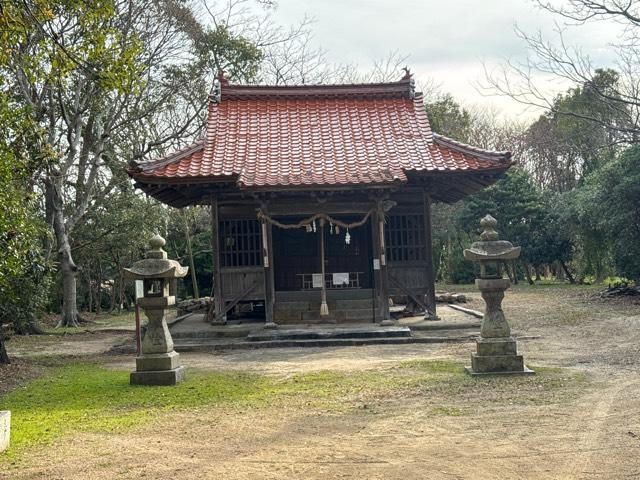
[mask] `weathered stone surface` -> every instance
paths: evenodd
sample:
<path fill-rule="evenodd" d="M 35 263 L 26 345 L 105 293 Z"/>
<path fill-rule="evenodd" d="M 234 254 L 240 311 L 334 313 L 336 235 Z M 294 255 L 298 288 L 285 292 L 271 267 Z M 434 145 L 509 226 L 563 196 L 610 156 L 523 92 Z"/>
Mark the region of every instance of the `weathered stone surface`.
<path fill-rule="evenodd" d="M 213 298 L 208 296 L 204 297 L 201 297 L 197 299 L 190 299 L 182 301 L 177 304 L 178 316 L 193 312 L 201 312 L 208 311 L 211 306 L 213 302 Z"/>
<path fill-rule="evenodd" d="M 501 305 L 504 296 L 504 292 L 510 285 L 509 279 L 476 279 L 476 285 L 480 291 L 486 305 L 485 313 L 482 320 L 481 335 L 484 338 L 501 338 L 510 336 L 510 328 L 503 312 Z"/>
<path fill-rule="evenodd" d="M 476 354 L 472 354 L 472 368 L 474 372 L 481 373 L 498 373 L 507 372 L 524 371 L 523 355 L 509 355 L 481 356 Z"/>
<path fill-rule="evenodd" d="M 167 259 L 166 252 L 161 248 L 165 243 L 163 238 L 157 235 L 150 240 L 152 250 L 147 253 L 147 259 L 135 263 L 133 267 L 125 270 L 130 277 L 137 279 L 158 279 L 160 287 L 156 288 L 151 284 L 149 289 L 145 288 L 145 293 L 143 298 L 138 299 L 138 304 L 143 308 L 148 320 L 141 346 L 142 354 L 136 360 L 137 371 L 132 373 L 130 377 L 130 383 L 138 385 L 173 385 L 180 381 L 184 378 L 184 369 L 179 364 L 179 354 L 174 351 L 174 344 L 166 322 L 165 313 L 167 307 L 175 304 L 175 296 L 170 295 L 168 284 L 174 279 L 185 275 L 188 269 L 181 267 L 178 262 Z"/>
<path fill-rule="evenodd" d="M 291 323 L 300 323 L 302 320 L 302 311 L 274 311 L 274 321 L 278 323 L 284 323 L 282 324 Z"/>
<path fill-rule="evenodd" d="M 138 372 L 145 371 L 154 371 L 173 370 L 180 366 L 179 355 L 177 352 L 173 351 L 168 353 L 154 354 L 148 354 L 136 358 L 136 367 Z"/>
<path fill-rule="evenodd" d="M 515 339 L 511 337 L 506 338 L 482 338 L 477 341 L 477 355 L 482 356 L 512 355 L 517 355 L 517 348 Z"/>
<path fill-rule="evenodd" d="M 173 341 L 166 322 L 164 309 L 145 309 L 145 313 L 148 318 L 148 322 L 145 335 L 142 340 L 142 353 L 147 354 L 168 353 L 173 351 Z"/>
<path fill-rule="evenodd" d="M 179 367 L 175 369 L 163 371 L 140 371 L 132 372 L 130 376 L 130 384 L 134 385 L 165 386 L 174 385 L 185 379 L 185 374 L 184 367 Z"/>
<path fill-rule="evenodd" d="M 10 444 L 10 427 L 11 411 L 0 411 L 0 453 L 8 449 Z"/>
<path fill-rule="evenodd" d="M 502 301 L 504 297 L 504 293 L 510 286 L 510 280 L 502 278 L 502 262 L 518 258 L 520 251 L 520 247 L 515 247 L 508 241 L 500 240 L 496 229 L 497 221 L 488 214 L 480 223 L 485 228 L 481 236 L 481 241 L 473 243 L 471 249 L 465 250 L 464 255 L 466 259 L 480 262 L 480 277 L 475 282 L 486 304 L 486 308 L 481 327 L 481 337 L 477 342 L 477 353 L 472 354 L 472 365 L 464 370 L 473 375 L 500 374 L 528 374 L 533 372 L 525 367 L 522 356 L 517 354 L 516 340 L 510 337 L 510 328 L 502 309 Z"/>

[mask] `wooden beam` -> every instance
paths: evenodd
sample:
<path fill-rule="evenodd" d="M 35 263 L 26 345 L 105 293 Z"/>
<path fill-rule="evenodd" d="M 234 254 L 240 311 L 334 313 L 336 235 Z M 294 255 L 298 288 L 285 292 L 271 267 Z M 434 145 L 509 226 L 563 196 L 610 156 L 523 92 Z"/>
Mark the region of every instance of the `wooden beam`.
<path fill-rule="evenodd" d="M 223 310 L 225 305 L 222 291 L 220 257 L 219 224 L 218 199 L 213 194 L 210 198 L 211 216 L 211 232 L 212 236 L 211 241 L 213 253 L 212 275 L 214 300 L 212 306 L 212 311 L 210 311 L 209 320 L 215 324 L 226 324 L 226 315 Z"/>
<path fill-rule="evenodd" d="M 273 259 L 273 251 L 272 226 L 270 222 L 262 220 L 261 225 L 263 251 L 264 283 L 265 305 L 265 328 L 274 328 L 277 326 L 275 322 L 273 313 L 275 300 L 275 285 Z"/>
<path fill-rule="evenodd" d="M 390 325 L 395 324 L 390 315 L 389 298 L 390 298 L 389 291 L 388 267 L 386 257 L 385 234 L 385 220 L 381 202 L 379 202 L 377 214 L 380 249 L 381 277 L 381 302 L 382 318 L 381 325 Z"/>
<path fill-rule="evenodd" d="M 389 303 L 388 274 L 386 262 L 386 254 L 383 250 L 384 246 L 383 238 L 384 234 L 384 218 L 378 209 L 371 217 L 372 227 L 373 272 L 374 282 L 375 321 L 380 321 L 381 325 L 389 324 L 393 323 L 390 317 Z"/>
<path fill-rule="evenodd" d="M 424 217 L 425 251 L 425 263 L 426 281 L 427 285 L 425 295 L 426 304 L 425 319 L 433 320 L 437 319 L 435 291 L 435 280 L 433 264 L 432 245 L 431 201 L 431 196 L 425 189 L 423 192 Z"/>
<path fill-rule="evenodd" d="M 227 304 L 225 306 L 223 310 L 223 314 L 225 315 L 243 299 L 250 293 L 258 286 L 258 282 L 252 282 L 247 288 L 236 295 L 236 297 Z"/>
<path fill-rule="evenodd" d="M 388 274 L 390 281 L 406 295 L 410 298 L 423 309 L 426 311 L 428 308 L 425 302 L 421 299 L 419 294 L 417 295 L 401 283 L 397 278 L 390 274 Z"/>

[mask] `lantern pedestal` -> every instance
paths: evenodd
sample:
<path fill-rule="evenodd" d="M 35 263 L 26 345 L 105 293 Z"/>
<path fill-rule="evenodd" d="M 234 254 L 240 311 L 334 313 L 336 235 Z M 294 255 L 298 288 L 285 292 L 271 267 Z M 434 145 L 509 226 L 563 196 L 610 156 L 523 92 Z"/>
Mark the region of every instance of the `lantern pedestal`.
<path fill-rule="evenodd" d="M 129 278 L 142 279 L 144 287 L 144 296 L 138 299 L 138 304 L 144 311 L 148 319 L 147 327 L 141 346 L 141 355 L 136 358 L 136 371 L 130 374 L 130 385 L 174 385 L 183 380 L 185 375 L 184 370 L 179 361 L 179 354 L 174 351 L 174 345 L 166 322 L 165 313 L 167 308 L 175 304 L 175 297 L 169 294 L 169 283 L 172 279 L 184 277 L 187 272 L 187 268 L 181 267 L 178 262 L 167 259 L 167 254 L 162 248 L 166 242 L 161 237 L 155 236 L 150 242 L 152 249 L 147 254 L 147 258 L 135 263 L 131 268 L 125 269 L 125 273 Z"/>
<path fill-rule="evenodd" d="M 501 262 L 517 258 L 520 253 L 520 247 L 514 247 L 510 242 L 499 240 L 495 227 L 497 223 L 493 217 L 487 216 L 481 220 L 481 224 L 485 229 L 481 235 L 481 241 L 473 243 L 471 249 L 464 250 L 464 255 L 466 259 L 480 262 L 481 278 L 476 279 L 476 285 L 486 305 L 485 313 L 482 320 L 480 338 L 477 342 L 477 352 L 471 355 L 471 366 L 464 368 L 466 372 L 472 375 L 525 375 L 535 373 L 525 366 L 522 355 L 518 355 L 516 341 L 511 335 L 510 328 L 502 309 L 502 301 L 504 297 L 504 293 L 510 286 L 510 280 L 502 278 Z"/>

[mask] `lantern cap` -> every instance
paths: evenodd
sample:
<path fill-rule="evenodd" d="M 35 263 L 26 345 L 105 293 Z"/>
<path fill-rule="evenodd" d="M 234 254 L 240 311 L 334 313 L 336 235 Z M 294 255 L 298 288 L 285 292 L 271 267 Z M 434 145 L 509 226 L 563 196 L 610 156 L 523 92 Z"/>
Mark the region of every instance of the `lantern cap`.
<path fill-rule="evenodd" d="M 136 262 L 129 268 L 123 268 L 126 277 L 136 279 L 165 279 L 180 278 L 186 276 L 189 267 L 183 267 L 177 261 L 167 259 L 167 253 L 161 248 L 166 244 L 166 240 L 156 233 L 149 241 L 151 248 L 147 253 L 145 259 Z"/>
<path fill-rule="evenodd" d="M 510 260 L 518 258 L 522 247 L 514 247 L 511 242 L 504 240 L 499 240 L 499 236 L 496 230 L 498 221 L 490 215 L 487 215 L 480 220 L 480 225 L 484 228 L 480 236 L 481 241 L 472 243 L 471 248 L 463 251 L 465 259 L 473 261 L 489 261 Z"/>

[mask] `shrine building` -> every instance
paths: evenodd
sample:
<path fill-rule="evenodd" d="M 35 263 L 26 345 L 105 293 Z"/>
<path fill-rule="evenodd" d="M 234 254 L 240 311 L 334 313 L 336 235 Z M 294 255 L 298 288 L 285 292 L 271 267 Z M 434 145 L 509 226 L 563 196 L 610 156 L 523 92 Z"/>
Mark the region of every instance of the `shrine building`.
<path fill-rule="evenodd" d="M 212 226 L 214 302 L 209 317 L 213 323 L 225 323 L 228 314 L 240 304 L 252 303 L 264 309 L 265 325 L 317 323 L 377 322 L 390 325 L 389 297 L 405 298 L 413 308 L 435 318 L 436 309 L 431 240 L 431 207 L 434 202 L 453 203 L 496 182 L 512 164 L 510 152 L 489 151 L 460 143 L 431 131 L 422 94 L 415 91 L 413 78 L 407 73 L 400 81 L 388 83 L 284 86 L 233 85 L 220 77 L 210 95 L 204 138 L 163 158 L 129 163 L 128 173 L 143 192 L 176 209 L 192 205 L 210 205 Z"/>

